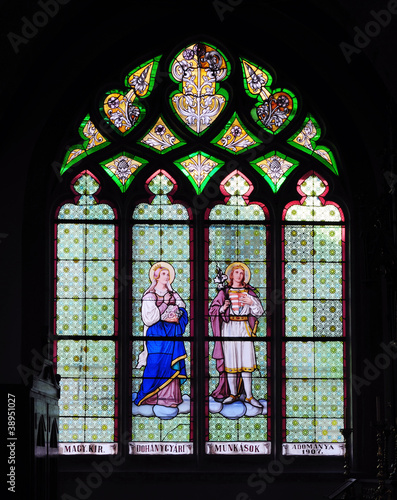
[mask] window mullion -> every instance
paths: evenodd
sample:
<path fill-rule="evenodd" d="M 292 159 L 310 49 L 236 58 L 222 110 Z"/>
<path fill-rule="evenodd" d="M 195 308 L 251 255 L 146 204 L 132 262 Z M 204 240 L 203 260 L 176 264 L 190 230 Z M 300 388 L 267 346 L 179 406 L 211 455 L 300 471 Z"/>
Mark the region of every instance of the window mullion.
<path fill-rule="evenodd" d="M 270 230 L 273 244 L 271 246 L 271 276 L 272 280 L 270 293 L 271 301 L 267 311 L 271 316 L 270 320 L 271 328 L 271 346 L 272 360 L 271 364 L 272 390 L 272 416 L 271 420 L 272 432 L 272 449 L 274 458 L 281 455 L 282 443 L 282 407 L 283 403 L 282 378 L 282 323 L 283 312 L 282 308 L 283 290 L 283 282 L 281 258 L 282 252 L 282 228 L 280 219 L 278 217 L 277 220 L 272 222 Z"/>
<path fill-rule="evenodd" d="M 205 246 L 205 235 L 208 231 L 204 228 L 202 218 L 198 219 L 198 214 L 194 212 L 193 226 L 190 231 L 194 234 L 191 251 L 192 258 L 191 275 L 193 282 L 191 289 L 194 295 L 194 320 L 191 325 L 193 337 L 193 365 L 192 376 L 194 381 L 193 386 L 195 391 L 194 398 L 194 421 L 196 458 L 199 467 L 203 464 L 203 460 L 205 456 L 205 439 L 206 431 L 205 406 L 205 398 L 206 378 L 202 375 L 206 373 L 206 362 L 205 349 L 206 351 L 207 314 L 202 314 L 206 304 L 203 299 L 205 292 L 205 280 L 198 278 L 203 276 L 204 264 L 207 252 Z"/>
<path fill-rule="evenodd" d="M 118 310 L 119 332 L 119 359 L 118 380 L 119 388 L 118 417 L 119 431 L 118 435 L 119 447 L 119 454 L 125 458 L 128 454 L 129 438 L 131 431 L 131 426 L 129 420 L 131 395 L 130 380 L 131 376 L 130 372 L 131 366 L 130 340 L 131 328 L 131 310 L 130 306 L 131 290 L 131 229 L 128 215 L 124 211 L 120 220 L 119 233 L 119 238 L 118 247 L 119 251 L 118 293 Z"/>

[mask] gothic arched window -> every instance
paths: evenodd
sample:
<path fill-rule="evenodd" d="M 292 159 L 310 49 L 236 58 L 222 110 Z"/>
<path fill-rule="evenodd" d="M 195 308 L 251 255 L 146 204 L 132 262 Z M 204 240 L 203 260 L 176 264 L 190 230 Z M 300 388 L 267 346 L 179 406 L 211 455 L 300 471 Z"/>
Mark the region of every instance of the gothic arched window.
<path fill-rule="evenodd" d="M 340 429 L 347 426 L 347 354 L 348 350 L 345 251 L 345 217 L 333 197 L 341 188 L 333 149 L 317 143 L 322 136 L 319 122 L 289 88 L 275 85 L 269 70 L 243 57 L 233 60 L 211 44 L 195 42 L 178 51 L 166 67 L 164 56 L 156 56 L 127 73 L 123 88 L 106 92 L 96 109 L 85 109 L 78 133 L 84 142 L 68 148 L 60 173 L 68 182 L 59 186 L 54 235 L 54 336 L 57 372 L 61 375 L 60 425 L 60 451 L 64 454 L 109 454 L 127 450 L 130 455 L 269 455 L 278 451 L 290 455 L 341 455 L 345 451 Z"/>

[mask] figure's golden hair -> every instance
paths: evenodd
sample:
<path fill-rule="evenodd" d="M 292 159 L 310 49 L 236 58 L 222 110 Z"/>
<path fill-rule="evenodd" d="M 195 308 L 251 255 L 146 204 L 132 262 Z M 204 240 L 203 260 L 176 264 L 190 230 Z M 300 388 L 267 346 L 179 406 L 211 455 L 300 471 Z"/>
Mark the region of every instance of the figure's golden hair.
<path fill-rule="evenodd" d="M 165 267 L 160 264 L 156 266 L 153 269 L 154 279 L 155 277 L 156 281 L 159 279 L 161 270 L 164 269 L 166 269 L 168 272 L 169 274 L 169 270 Z"/>
<path fill-rule="evenodd" d="M 157 283 L 159 276 L 159 275 L 162 269 L 166 269 L 168 271 L 170 278 L 170 284 L 172 283 L 175 277 L 175 271 L 173 267 L 170 263 L 166 262 L 158 262 L 152 266 L 149 272 L 149 277 L 151 282 L 153 283 L 154 279 Z"/>
<path fill-rule="evenodd" d="M 229 286 L 232 286 L 233 282 L 233 277 L 232 279 L 233 274 L 236 269 L 242 269 L 244 272 L 244 277 L 245 275 L 246 270 L 245 267 L 241 264 L 234 264 L 230 271 L 229 280 L 228 282 Z M 245 281 L 242 282 L 243 286 L 247 286 L 246 285 Z"/>

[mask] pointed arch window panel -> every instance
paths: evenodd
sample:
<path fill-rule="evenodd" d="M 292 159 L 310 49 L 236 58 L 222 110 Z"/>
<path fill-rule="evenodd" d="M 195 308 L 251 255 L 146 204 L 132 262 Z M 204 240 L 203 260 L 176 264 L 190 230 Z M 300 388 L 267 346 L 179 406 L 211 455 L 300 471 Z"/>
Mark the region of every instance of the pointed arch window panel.
<path fill-rule="evenodd" d="M 298 181 L 297 189 L 302 198 L 286 205 L 283 216 L 283 276 L 284 306 L 283 375 L 283 453 L 291 455 L 344 455 L 343 438 L 340 431 L 344 426 L 346 395 L 346 349 L 345 324 L 346 320 L 345 233 L 344 216 L 340 207 L 334 202 L 325 200 L 328 190 L 328 183 L 312 170 Z"/>
<path fill-rule="evenodd" d="M 264 204 L 249 201 L 253 187 L 251 181 L 236 169 L 221 184 L 221 191 L 225 197 L 225 203 L 216 205 L 208 212 L 208 224 L 206 231 L 208 254 L 205 264 L 208 277 L 207 303 L 209 331 L 206 346 L 207 381 L 206 412 L 206 454 L 270 454 L 270 417 L 271 411 L 269 366 L 270 354 L 265 312 L 266 307 L 268 264 L 267 249 L 269 214 Z"/>
<path fill-rule="evenodd" d="M 132 239 L 132 338 L 131 342 L 132 376 L 131 388 L 132 400 L 132 428 L 130 448 L 130 454 L 161 454 L 180 455 L 193 453 L 193 406 L 194 398 L 192 381 L 192 311 L 191 302 L 193 282 L 190 278 L 193 256 L 190 249 L 193 242 L 189 211 L 183 205 L 173 202 L 172 196 L 177 190 L 176 181 L 164 170 L 159 170 L 147 180 L 146 187 L 151 196 L 149 203 L 138 204 L 133 212 Z"/>
<path fill-rule="evenodd" d="M 72 454 L 117 453 L 117 447 L 118 347 L 117 343 L 118 317 L 118 293 L 116 277 L 118 270 L 118 237 L 117 214 L 109 204 L 99 201 L 100 184 L 97 178 L 88 171 L 82 171 L 70 184 L 75 199 L 60 206 L 57 211 L 55 225 L 54 300 L 55 362 L 57 372 L 61 375 L 60 422 L 60 453 Z"/>
<path fill-rule="evenodd" d="M 128 453 L 139 458 L 143 455 L 189 456 L 204 464 L 209 455 L 257 455 L 258 459 L 279 450 L 288 455 L 343 455 L 344 445 L 340 429 L 349 426 L 346 398 L 349 337 L 346 333 L 345 217 L 329 190 L 328 181 L 314 170 L 318 167 L 341 192 L 338 152 L 321 144 L 332 144 L 302 99 L 289 90 L 289 82 L 279 81 L 263 62 L 245 59 L 204 41 L 184 42 L 176 51 L 132 64 L 119 91 L 108 85 L 98 104 L 104 123 L 93 123 L 90 117 L 98 117 L 98 109 L 85 109 L 79 133 L 86 141 L 66 149 L 56 196 L 65 201 L 56 210 L 54 226 L 54 258 L 51 262 L 54 284 L 53 322 L 57 372 L 61 377 L 60 422 L 60 452 L 64 454 L 116 454 L 119 436 L 129 434 Z M 296 175 L 298 196 L 285 199 Z M 282 293 L 282 299 L 271 307 L 270 298 Z M 264 144 L 268 133 L 272 136 L 271 146 Z"/>

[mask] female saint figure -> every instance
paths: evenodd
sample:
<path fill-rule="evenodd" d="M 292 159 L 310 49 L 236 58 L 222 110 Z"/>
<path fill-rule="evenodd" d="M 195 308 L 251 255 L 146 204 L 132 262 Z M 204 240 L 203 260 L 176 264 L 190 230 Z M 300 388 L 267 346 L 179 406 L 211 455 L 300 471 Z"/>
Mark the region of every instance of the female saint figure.
<path fill-rule="evenodd" d="M 224 404 L 232 403 L 238 399 L 240 393 L 245 392 L 245 401 L 256 407 L 260 408 L 263 406 L 252 396 L 252 373 L 256 368 L 256 359 L 253 341 L 248 339 L 255 336 L 256 332 L 257 319 L 265 313 L 260 301 L 253 288 L 249 283 L 250 277 L 250 270 L 244 263 L 234 262 L 228 266 L 225 272 L 229 281 L 220 290 L 210 306 L 209 312 L 214 336 L 228 339 L 216 341 L 212 357 L 217 361 L 217 369 L 220 374 L 219 384 L 213 393 L 213 398 L 222 399 Z"/>
<path fill-rule="evenodd" d="M 140 354 L 136 368 L 145 367 L 141 385 L 134 403 L 138 405 L 147 404 L 153 405 L 157 404 L 169 407 L 175 407 L 182 403 L 182 399 L 180 386 L 186 379 L 185 358 L 187 357 L 183 341 L 175 339 L 183 336 L 188 320 L 184 302 L 177 292 L 173 290 L 171 285 L 175 276 L 175 269 L 168 262 L 158 262 L 152 266 L 149 273 L 151 284 L 142 297 L 142 305 L 141 312 L 144 325 L 144 334 L 148 340 L 144 342 L 144 349 Z"/>

